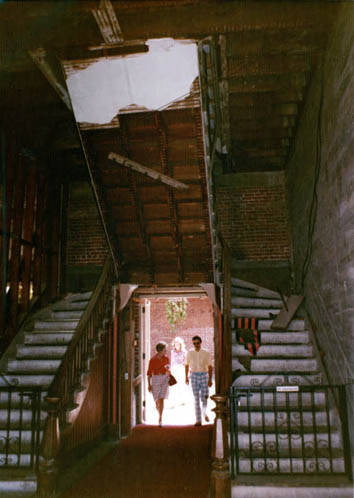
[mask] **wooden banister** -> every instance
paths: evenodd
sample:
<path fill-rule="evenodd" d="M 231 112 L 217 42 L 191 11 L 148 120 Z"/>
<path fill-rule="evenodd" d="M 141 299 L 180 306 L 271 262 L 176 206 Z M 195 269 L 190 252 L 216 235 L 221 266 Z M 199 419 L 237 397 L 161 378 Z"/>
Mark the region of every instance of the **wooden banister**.
<path fill-rule="evenodd" d="M 228 399 L 226 395 L 222 394 L 216 394 L 210 397 L 215 402 L 216 406 L 213 410 L 216 414 L 213 430 L 212 451 L 212 468 L 210 484 L 210 498 L 231 498 L 231 477 L 229 465 L 229 450 L 227 424 L 227 403 Z"/>

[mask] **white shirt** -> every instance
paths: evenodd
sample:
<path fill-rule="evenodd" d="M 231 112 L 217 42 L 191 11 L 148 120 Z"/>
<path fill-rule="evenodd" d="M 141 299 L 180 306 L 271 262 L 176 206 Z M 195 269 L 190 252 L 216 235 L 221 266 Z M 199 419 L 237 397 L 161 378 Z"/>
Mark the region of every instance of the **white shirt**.
<path fill-rule="evenodd" d="M 198 351 L 192 350 L 188 351 L 186 356 L 185 365 L 189 365 L 192 372 L 208 372 L 208 367 L 211 366 L 211 356 L 209 352 L 205 350 L 201 349 Z"/>

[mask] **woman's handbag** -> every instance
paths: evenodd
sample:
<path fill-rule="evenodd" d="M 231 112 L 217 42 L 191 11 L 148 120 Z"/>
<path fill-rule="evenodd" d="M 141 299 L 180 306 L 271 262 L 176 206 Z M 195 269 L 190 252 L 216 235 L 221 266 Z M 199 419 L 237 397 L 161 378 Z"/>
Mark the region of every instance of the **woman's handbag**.
<path fill-rule="evenodd" d="M 172 386 L 176 384 L 177 382 L 176 378 L 171 374 L 170 375 L 168 384 L 170 385 L 168 386 Z"/>

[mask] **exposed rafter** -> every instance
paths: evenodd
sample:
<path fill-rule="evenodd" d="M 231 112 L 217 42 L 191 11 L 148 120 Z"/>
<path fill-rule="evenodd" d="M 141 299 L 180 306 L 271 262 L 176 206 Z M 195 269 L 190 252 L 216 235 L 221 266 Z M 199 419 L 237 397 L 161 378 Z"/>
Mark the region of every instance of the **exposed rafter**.
<path fill-rule="evenodd" d="M 115 13 L 114 8 L 110 0 L 101 0 L 98 9 L 92 9 L 92 13 L 96 21 L 101 32 L 102 36 L 104 40 L 107 45 L 116 44 L 123 41 L 123 37 L 122 33 L 117 17 Z"/>

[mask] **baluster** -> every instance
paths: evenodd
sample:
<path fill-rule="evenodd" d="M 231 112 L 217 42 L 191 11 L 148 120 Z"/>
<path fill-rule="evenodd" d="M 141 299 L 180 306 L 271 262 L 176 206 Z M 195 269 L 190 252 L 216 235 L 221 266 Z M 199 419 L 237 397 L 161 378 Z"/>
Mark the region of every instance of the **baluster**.
<path fill-rule="evenodd" d="M 59 419 L 58 417 L 60 397 L 46 397 L 48 416 L 43 436 L 42 449 L 39 462 L 38 477 L 38 489 L 37 494 L 39 498 L 49 498 L 55 496 L 57 475 L 58 471 L 56 458 L 59 448 L 60 441 L 59 428 Z"/>
<path fill-rule="evenodd" d="M 229 465 L 229 450 L 227 428 L 227 409 L 226 405 L 228 396 L 217 394 L 210 397 L 215 402 L 216 406 L 213 410 L 216 414 L 213 431 L 212 454 L 212 466 L 210 492 L 210 498 L 231 498 L 231 481 Z"/>

